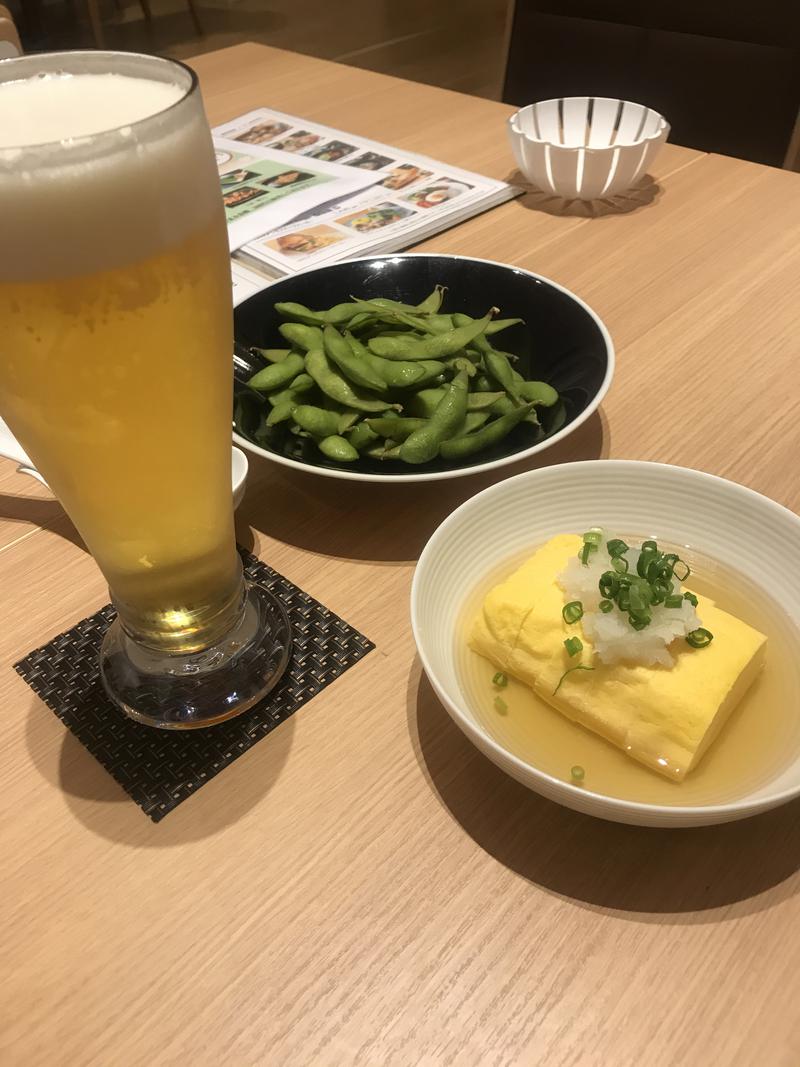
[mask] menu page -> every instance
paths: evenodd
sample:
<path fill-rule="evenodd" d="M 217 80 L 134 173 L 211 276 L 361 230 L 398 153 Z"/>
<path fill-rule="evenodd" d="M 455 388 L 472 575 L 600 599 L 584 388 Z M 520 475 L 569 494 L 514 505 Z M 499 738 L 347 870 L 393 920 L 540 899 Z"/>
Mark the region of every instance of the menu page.
<path fill-rule="evenodd" d="M 266 148 L 253 144 L 244 144 L 215 135 L 213 139 L 228 227 L 229 247 L 233 250 L 275 228 L 281 226 L 305 211 L 316 208 L 333 198 L 355 194 L 372 183 L 369 175 L 323 160 L 303 160 L 301 165 L 291 149 L 295 142 L 288 140 Z"/>
<path fill-rule="evenodd" d="M 328 196 L 317 196 L 312 204 L 291 203 L 297 210 L 275 226 L 262 231 L 242 246 L 240 255 L 269 269 L 269 273 L 286 274 L 324 262 L 380 251 L 395 251 L 515 196 L 522 191 L 506 183 L 379 143 L 270 109 L 259 108 L 215 129 L 215 137 L 245 153 L 260 145 L 292 156 L 295 167 L 305 171 L 324 164 L 362 177 L 362 184 L 355 190 L 331 183 Z"/>

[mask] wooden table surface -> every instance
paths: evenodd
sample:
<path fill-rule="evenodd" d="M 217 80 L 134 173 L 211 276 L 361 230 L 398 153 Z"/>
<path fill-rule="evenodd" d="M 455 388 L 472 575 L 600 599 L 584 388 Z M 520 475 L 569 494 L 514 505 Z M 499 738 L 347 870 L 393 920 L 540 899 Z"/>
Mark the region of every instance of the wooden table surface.
<path fill-rule="evenodd" d="M 800 809 L 796 804 L 744 823 L 692 831 L 655 831 L 603 823 L 551 805 L 508 778 L 474 750 L 448 718 L 422 676 L 406 615 L 414 562 L 432 530 L 458 503 L 494 479 L 481 477 L 415 489 L 333 484 L 253 460 L 251 482 L 239 515 L 239 536 L 267 561 L 374 639 L 378 649 L 156 826 L 152 824 L 11 669 L 15 660 L 106 602 L 104 582 L 56 502 L 8 463 L 0 465 L 1 698 L 3 713 L 0 1061 L 15 1065 L 458 1065 L 796 1065 L 800 1060 L 797 953 L 800 948 Z M 653 184 L 623 211 L 587 218 L 531 194 L 426 242 L 421 248 L 490 257 L 533 269 L 575 290 L 605 319 L 617 346 L 619 371 L 601 415 L 539 459 L 548 464 L 591 457 L 635 457 L 694 466 L 740 481 L 797 510 L 800 505 L 798 377 L 800 178 L 761 166 L 666 145 L 654 169 Z M 248 44 L 197 60 L 211 122 L 266 104 L 501 178 L 514 170 L 503 126 L 508 106 Z"/>

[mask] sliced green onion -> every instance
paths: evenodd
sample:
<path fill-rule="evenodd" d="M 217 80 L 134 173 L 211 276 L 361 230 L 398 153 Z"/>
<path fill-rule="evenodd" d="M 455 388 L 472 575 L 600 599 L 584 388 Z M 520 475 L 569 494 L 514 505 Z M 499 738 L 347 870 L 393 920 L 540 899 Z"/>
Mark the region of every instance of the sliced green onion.
<path fill-rule="evenodd" d="M 492 679 L 492 684 L 499 688 L 505 688 L 508 684 L 508 678 L 504 672 L 496 672 Z"/>
<path fill-rule="evenodd" d="M 615 571 L 620 574 L 626 574 L 629 569 L 629 561 L 621 556 L 612 557 L 612 566 Z"/>
<path fill-rule="evenodd" d="M 574 601 L 566 604 L 562 610 L 562 614 L 564 621 L 568 624 L 573 624 L 580 620 L 585 612 L 581 601 Z"/>
<path fill-rule="evenodd" d="M 583 643 L 578 637 L 571 637 L 564 640 L 564 646 L 569 656 L 572 657 L 579 654 L 583 649 Z"/>
<path fill-rule="evenodd" d="M 656 540 L 647 540 L 642 542 L 641 549 L 642 552 L 658 552 L 658 546 Z"/>
<path fill-rule="evenodd" d="M 651 617 L 649 614 L 635 615 L 631 614 L 629 617 L 629 623 L 634 630 L 640 631 L 650 625 L 651 621 Z"/>
<path fill-rule="evenodd" d="M 555 696 L 564 680 L 570 673 L 581 670 L 584 671 L 592 671 L 596 668 L 593 667 L 579 664 L 567 669 L 561 677 L 556 687 L 553 692 Z"/>
<path fill-rule="evenodd" d="M 505 714 L 509 708 L 503 698 L 498 695 L 494 699 L 494 706 L 496 711 L 501 714 Z"/>
<path fill-rule="evenodd" d="M 637 574 L 641 577 L 646 578 L 647 576 L 648 570 L 652 563 L 657 560 L 658 554 L 652 551 L 642 551 L 637 562 Z"/>
<path fill-rule="evenodd" d="M 708 630 L 702 627 L 694 630 L 687 634 L 685 640 L 692 647 L 698 649 L 706 647 L 710 644 L 713 639 L 713 634 Z"/>
<path fill-rule="evenodd" d="M 612 559 L 620 557 L 629 550 L 629 546 L 625 542 L 620 539 L 612 539 L 607 542 L 607 550 L 609 555 Z"/>
<path fill-rule="evenodd" d="M 620 587 L 620 583 L 619 579 L 614 571 L 606 571 L 601 575 L 598 585 L 601 595 L 605 598 L 614 598 Z"/>
<path fill-rule="evenodd" d="M 686 580 L 691 573 L 691 569 L 686 562 L 679 558 L 673 568 L 673 572 L 678 581 L 682 582 Z M 680 565 L 684 570 L 684 574 L 679 574 L 676 568 Z"/>
<path fill-rule="evenodd" d="M 584 544 L 589 544 L 597 546 L 601 543 L 603 532 L 601 528 L 594 528 L 583 534 L 583 540 Z"/>
<path fill-rule="evenodd" d="M 648 601 L 644 596 L 641 589 L 637 584 L 630 587 L 629 600 L 629 609 L 632 615 L 640 615 L 646 612 L 648 605 Z"/>
<path fill-rule="evenodd" d="M 573 780 L 577 782 L 582 782 L 585 777 L 585 771 L 583 767 L 579 765 L 574 765 L 571 769 L 570 773 Z"/>
<path fill-rule="evenodd" d="M 580 556 L 582 563 L 584 566 L 588 565 L 588 561 L 592 553 L 593 552 L 597 551 L 597 545 L 590 543 L 585 543 L 581 551 Z"/>
<path fill-rule="evenodd" d="M 683 602 L 684 598 L 679 595 L 670 595 L 665 598 L 664 604 L 666 608 L 673 609 L 680 608 Z"/>
<path fill-rule="evenodd" d="M 599 610 L 603 613 L 607 613 L 613 610 L 614 604 L 612 600 L 604 599 L 599 602 Z"/>
<path fill-rule="evenodd" d="M 631 587 L 620 589 L 617 599 L 617 604 L 620 610 L 624 612 L 628 612 L 630 608 L 630 603 L 631 599 L 630 592 L 630 588 Z"/>
<path fill-rule="evenodd" d="M 688 600 L 693 607 L 697 607 L 698 601 L 696 595 L 686 590 L 683 595 L 683 599 Z"/>

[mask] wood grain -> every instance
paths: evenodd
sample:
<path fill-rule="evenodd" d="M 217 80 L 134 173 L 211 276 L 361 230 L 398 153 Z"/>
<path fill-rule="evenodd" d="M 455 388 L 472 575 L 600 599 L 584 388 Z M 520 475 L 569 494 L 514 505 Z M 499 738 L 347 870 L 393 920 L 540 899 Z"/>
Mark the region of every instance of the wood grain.
<path fill-rule="evenodd" d="M 406 618 L 414 559 L 439 520 L 491 477 L 417 489 L 334 485 L 253 459 L 248 493 L 238 515 L 240 540 L 374 639 L 378 649 L 163 821 L 154 827 L 11 670 L 17 658 L 97 608 L 106 599 L 102 579 L 65 517 L 7 463 L 0 466 L 1 689 L 5 720 L 0 772 L 4 786 L 0 1061 L 11 1065 L 144 1065 L 514 1065 L 646 1067 L 741 1065 L 788 1067 L 800 1061 L 796 973 L 800 831 L 796 804 L 745 823 L 687 832 L 656 831 L 605 824 L 555 807 L 507 778 L 475 751 L 449 720 L 421 674 Z M 424 247 L 515 261 L 573 287 L 605 317 L 618 346 L 619 370 L 603 412 L 540 462 L 603 456 L 634 456 L 688 464 L 731 476 L 795 508 L 799 506 L 797 348 L 800 208 L 796 175 L 670 147 L 659 157 L 654 198 L 626 213 L 590 218 L 556 214 L 532 195 L 429 241 Z M 502 129 L 506 107 L 248 45 L 197 61 L 213 121 L 267 103 L 501 176 L 512 168 Z"/>

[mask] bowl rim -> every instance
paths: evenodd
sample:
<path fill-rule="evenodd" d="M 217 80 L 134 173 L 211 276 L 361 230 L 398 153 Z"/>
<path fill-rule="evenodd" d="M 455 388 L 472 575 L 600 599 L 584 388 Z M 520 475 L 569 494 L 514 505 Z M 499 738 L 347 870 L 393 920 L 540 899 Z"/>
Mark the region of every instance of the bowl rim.
<path fill-rule="evenodd" d="M 533 102 L 517 109 L 506 121 L 509 131 L 515 135 L 537 145 L 548 145 L 563 151 L 605 153 L 618 149 L 639 147 L 643 145 L 665 139 L 669 134 L 671 127 L 664 115 L 648 105 L 626 99 L 584 95 L 552 98 Z M 573 100 L 586 100 L 605 101 L 613 103 L 628 103 L 645 109 L 658 117 L 659 123 L 657 130 L 652 135 L 642 136 L 635 140 L 607 145 L 591 146 L 586 143 L 578 145 L 566 145 L 560 142 L 526 133 L 519 126 L 519 117 L 523 112 L 543 104 L 554 103 Z"/>
<path fill-rule="evenodd" d="M 616 358 L 613 340 L 604 322 L 592 308 L 572 291 L 549 278 L 513 264 L 454 253 L 418 252 L 405 252 L 362 256 L 333 263 L 314 266 L 274 280 L 257 293 L 243 299 L 236 306 L 241 307 L 249 300 L 266 292 L 275 284 L 296 276 L 344 264 L 380 260 L 423 258 L 438 258 L 488 264 L 503 267 L 526 275 L 534 280 L 543 282 L 568 296 L 586 312 L 597 326 L 606 349 L 607 367 L 598 391 L 584 410 L 570 422 L 550 437 L 529 447 L 500 458 L 466 467 L 433 472 L 382 474 L 344 469 L 319 467 L 269 451 L 249 441 L 233 430 L 233 440 L 241 448 L 286 467 L 340 480 L 397 484 L 421 483 L 474 475 L 506 466 L 543 451 L 574 432 L 597 410 L 608 392 L 615 372 Z"/>
<path fill-rule="evenodd" d="M 493 761 L 505 771 L 504 763 L 513 766 L 519 780 L 528 786 L 532 777 L 546 787 L 543 795 L 568 807 L 576 807 L 560 797 L 568 795 L 569 783 L 552 776 L 517 756 L 473 723 L 459 706 L 450 698 L 432 666 L 423 646 L 419 613 L 420 573 L 440 541 L 459 525 L 462 516 L 479 500 L 501 494 L 514 482 L 543 476 L 558 477 L 557 472 L 579 471 L 596 468 L 600 465 L 622 471 L 664 469 L 679 472 L 681 476 L 729 491 L 791 521 L 800 532 L 800 517 L 786 507 L 758 492 L 731 480 L 699 470 L 666 463 L 621 459 L 601 459 L 559 464 L 524 472 L 496 483 L 473 495 L 447 516 L 431 535 L 419 556 L 412 580 L 410 603 L 412 633 L 423 668 L 435 691 L 450 716 L 479 750 L 492 754 Z M 598 811 L 589 813 L 621 822 L 631 821 L 624 816 L 636 815 L 646 825 L 647 818 L 664 818 L 664 826 L 679 827 L 683 819 L 686 825 L 699 825 L 698 817 L 718 822 L 748 817 L 781 805 L 800 796 L 800 780 L 797 785 L 755 800 L 742 799 L 721 804 L 695 805 L 665 805 L 625 800 L 582 788 L 579 795 L 587 800 L 578 810 L 596 807 Z"/>

